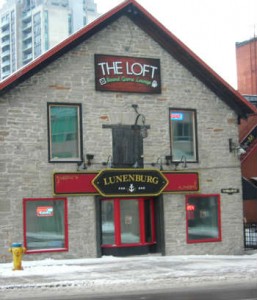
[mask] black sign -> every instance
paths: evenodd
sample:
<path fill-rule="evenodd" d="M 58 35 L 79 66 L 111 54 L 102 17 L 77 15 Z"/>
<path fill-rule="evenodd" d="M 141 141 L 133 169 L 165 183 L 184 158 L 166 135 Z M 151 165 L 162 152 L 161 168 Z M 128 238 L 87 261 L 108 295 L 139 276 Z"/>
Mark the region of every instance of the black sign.
<path fill-rule="evenodd" d="M 95 187 L 101 195 L 106 196 L 124 196 L 122 197 L 131 196 L 156 196 L 161 193 L 168 183 L 167 179 L 165 178 L 159 170 L 151 169 L 107 169 L 100 172 L 95 178 L 92 182 Z"/>
<path fill-rule="evenodd" d="M 221 189 L 221 193 L 223 193 L 230 194 L 230 195 L 235 193 L 239 193 L 239 189 L 235 188 L 223 188 L 225 189 Z"/>

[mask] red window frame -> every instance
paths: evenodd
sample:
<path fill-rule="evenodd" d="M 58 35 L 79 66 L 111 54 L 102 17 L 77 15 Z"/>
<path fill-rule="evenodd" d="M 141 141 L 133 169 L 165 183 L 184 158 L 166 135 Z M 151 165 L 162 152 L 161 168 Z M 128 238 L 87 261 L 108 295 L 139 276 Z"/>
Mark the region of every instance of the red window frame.
<path fill-rule="evenodd" d="M 102 244 L 101 247 L 104 248 L 130 247 L 133 247 L 151 245 L 156 244 L 155 220 L 154 213 L 154 199 L 152 198 L 128 198 L 130 199 L 122 198 L 109 198 L 105 199 L 100 200 L 102 201 L 113 200 L 114 202 L 114 244 Z M 134 200 L 138 200 L 139 225 L 140 238 L 140 242 L 138 243 L 122 243 L 121 240 L 121 235 L 120 212 L 120 201 L 123 200 L 127 201 Z M 151 227 L 152 238 L 151 242 L 146 242 L 145 237 L 145 218 L 144 201 L 150 201 Z"/>
<path fill-rule="evenodd" d="M 27 250 L 26 249 L 26 254 L 42 253 L 51 252 L 63 252 L 68 251 L 68 243 L 69 245 L 68 236 L 68 211 L 67 198 L 63 197 L 65 198 L 24 198 L 23 201 L 23 232 L 24 246 Z M 64 203 L 64 247 L 62 248 L 41 249 L 35 249 L 31 250 L 27 249 L 27 240 L 26 235 L 27 229 L 26 218 L 27 214 L 26 209 L 26 204 L 32 201 L 34 202 L 39 201 L 63 201 Z"/>
<path fill-rule="evenodd" d="M 222 241 L 221 226 L 221 218 L 220 199 L 220 195 L 218 194 L 189 194 L 191 195 L 186 195 L 185 207 L 186 213 L 186 234 L 187 242 L 188 244 L 199 243 L 218 242 Z M 214 238 L 197 239 L 193 240 L 189 238 L 189 228 L 188 224 L 190 219 L 190 214 L 192 213 L 191 209 L 189 209 L 188 205 L 191 205 L 187 202 L 192 198 L 206 198 L 208 197 L 216 197 L 217 199 L 217 211 L 218 217 L 217 215 L 218 221 L 217 219 L 218 233 L 218 237 Z"/>

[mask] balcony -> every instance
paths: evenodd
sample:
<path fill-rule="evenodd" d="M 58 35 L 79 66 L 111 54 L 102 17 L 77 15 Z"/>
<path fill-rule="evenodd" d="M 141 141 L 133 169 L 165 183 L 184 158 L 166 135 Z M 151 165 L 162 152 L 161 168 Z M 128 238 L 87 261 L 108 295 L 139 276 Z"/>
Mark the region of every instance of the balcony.
<path fill-rule="evenodd" d="M 33 53 L 26 55 L 24 55 L 23 59 L 23 63 L 24 65 L 31 61 L 33 57 L 32 54 Z"/>
<path fill-rule="evenodd" d="M 27 11 L 29 12 L 23 13 L 22 17 L 22 21 L 30 21 L 31 19 L 31 11 Z"/>
<path fill-rule="evenodd" d="M 26 43 L 28 44 L 24 44 L 22 51 L 23 49 L 23 52 L 27 52 L 32 50 L 32 43 Z"/>
<path fill-rule="evenodd" d="M 10 40 L 9 39 L 5 41 L 2 41 L 1 46 L 2 48 L 6 46 L 10 45 Z"/>
<path fill-rule="evenodd" d="M 11 73 L 11 71 L 9 70 L 5 71 L 3 71 L 2 74 L 2 79 L 3 79 L 10 75 Z"/>
<path fill-rule="evenodd" d="M 10 23 L 9 20 L 4 20 L 3 22 L 2 20 L 1 27 L 3 29 L 5 29 L 7 26 L 8 28 Z"/>
<path fill-rule="evenodd" d="M 22 29 L 23 32 L 27 32 L 27 31 L 31 30 L 32 26 L 32 23 L 30 22 L 25 24 L 24 25 Z"/>
<path fill-rule="evenodd" d="M 8 56 L 10 56 L 10 50 L 9 49 L 5 51 L 2 51 L 1 56 L 2 59 Z"/>
<path fill-rule="evenodd" d="M 2 62 L 1 65 L 2 68 L 7 67 L 11 68 L 10 67 L 10 60 L 9 60 Z"/>
<path fill-rule="evenodd" d="M 30 32 L 26 34 L 23 34 L 23 40 L 24 42 L 30 39 L 32 39 L 32 33 Z"/>
<path fill-rule="evenodd" d="M 8 27 L 7 30 L 2 30 L 1 37 L 3 38 L 10 35 L 10 31 Z"/>

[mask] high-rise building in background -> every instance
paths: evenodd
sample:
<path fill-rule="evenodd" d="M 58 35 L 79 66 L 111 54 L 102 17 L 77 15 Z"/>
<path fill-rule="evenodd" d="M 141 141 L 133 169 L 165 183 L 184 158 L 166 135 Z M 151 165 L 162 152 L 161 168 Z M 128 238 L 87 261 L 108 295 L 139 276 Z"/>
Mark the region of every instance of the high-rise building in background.
<path fill-rule="evenodd" d="M 2 80 L 17 70 L 42 54 L 78 30 L 98 17 L 97 7 L 93 0 L 6 0 L 0 12 L 0 53 L 1 57 L 0 64 L 0 79 Z"/>

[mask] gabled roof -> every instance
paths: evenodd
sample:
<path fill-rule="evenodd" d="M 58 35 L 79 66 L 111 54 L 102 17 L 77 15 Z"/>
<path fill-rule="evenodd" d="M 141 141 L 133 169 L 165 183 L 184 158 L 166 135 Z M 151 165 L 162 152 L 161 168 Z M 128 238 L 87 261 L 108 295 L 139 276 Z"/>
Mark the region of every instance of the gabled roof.
<path fill-rule="evenodd" d="M 10 76 L 0 83 L 0 96 L 28 78 L 64 54 L 89 38 L 125 14 L 128 17 L 154 40 L 183 65 L 196 77 L 200 80 L 229 106 L 233 110 L 241 117 L 245 118 L 250 114 L 256 113 L 257 109 L 251 104 L 239 93 L 226 82 L 205 63 L 183 43 L 138 3 L 134 0 L 126 0 L 108 12 L 66 39 L 65 40 Z"/>

